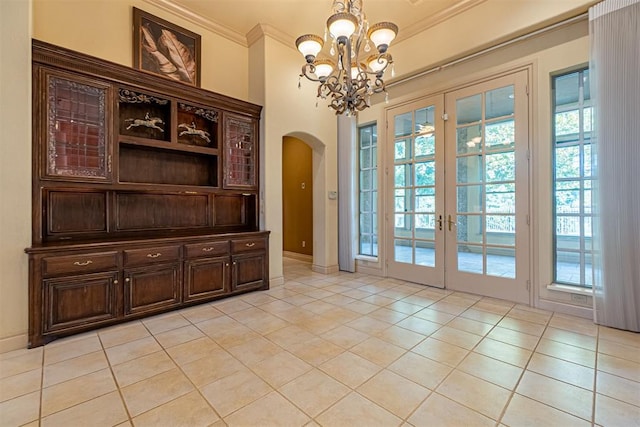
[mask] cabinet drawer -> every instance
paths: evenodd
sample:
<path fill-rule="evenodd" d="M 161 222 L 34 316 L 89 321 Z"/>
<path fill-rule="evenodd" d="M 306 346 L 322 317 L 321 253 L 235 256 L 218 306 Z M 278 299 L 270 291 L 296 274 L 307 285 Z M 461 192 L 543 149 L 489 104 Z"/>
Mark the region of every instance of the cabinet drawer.
<path fill-rule="evenodd" d="M 265 239 L 261 238 L 257 238 L 253 239 L 240 239 L 231 241 L 232 249 L 232 253 L 239 253 L 251 251 L 264 250 L 266 247 L 266 243 Z"/>
<path fill-rule="evenodd" d="M 161 247 L 154 247 L 138 249 L 124 250 L 124 265 L 128 267 L 131 266 L 144 265 L 152 263 L 174 261 L 178 260 L 180 255 L 179 246 L 165 246 Z"/>
<path fill-rule="evenodd" d="M 118 268 L 118 253 L 114 251 L 112 252 L 95 253 L 48 257 L 42 259 L 42 271 L 45 276 L 49 276 L 73 273 L 81 273 L 98 271 L 113 270 Z"/>
<path fill-rule="evenodd" d="M 228 254 L 229 250 L 229 241 L 216 241 L 214 242 L 209 242 L 189 244 L 185 245 L 186 253 L 187 258 L 207 257 L 214 256 L 223 256 Z"/>

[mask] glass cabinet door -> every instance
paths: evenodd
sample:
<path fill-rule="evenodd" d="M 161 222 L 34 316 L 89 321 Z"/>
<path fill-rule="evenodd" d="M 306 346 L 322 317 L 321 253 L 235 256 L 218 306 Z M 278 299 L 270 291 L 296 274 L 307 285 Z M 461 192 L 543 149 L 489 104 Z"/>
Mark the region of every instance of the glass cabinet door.
<path fill-rule="evenodd" d="M 111 157 L 108 143 L 110 135 L 107 112 L 109 100 L 110 86 L 88 80 L 72 78 L 60 75 L 48 74 L 45 79 L 47 96 L 46 129 L 47 140 L 45 157 L 46 159 L 45 174 L 50 177 L 57 177 L 105 180 L 111 179 Z"/>
<path fill-rule="evenodd" d="M 254 120 L 235 116 L 226 116 L 225 120 L 224 139 L 224 186 L 227 188 L 256 188 L 256 172 L 257 150 L 256 124 Z"/>

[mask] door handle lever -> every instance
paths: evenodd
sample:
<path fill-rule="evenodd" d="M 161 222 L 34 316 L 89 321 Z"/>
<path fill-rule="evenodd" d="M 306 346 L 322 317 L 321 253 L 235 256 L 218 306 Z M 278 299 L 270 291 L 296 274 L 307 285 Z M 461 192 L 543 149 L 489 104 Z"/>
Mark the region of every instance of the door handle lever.
<path fill-rule="evenodd" d="M 451 231 L 452 229 L 452 225 L 456 226 L 457 225 L 455 221 L 452 221 L 451 216 L 452 215 L 448 215 L 448 220 L 447 218 L 448 226 L 448 230 Z"/>

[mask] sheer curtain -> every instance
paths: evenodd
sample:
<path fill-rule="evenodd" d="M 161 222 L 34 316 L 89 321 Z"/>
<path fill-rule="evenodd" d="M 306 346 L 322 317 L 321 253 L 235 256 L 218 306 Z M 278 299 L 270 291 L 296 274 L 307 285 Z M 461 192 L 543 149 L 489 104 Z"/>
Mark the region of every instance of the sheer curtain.
<path fill-rule="evenodd" d="M 640 331 L 640 0 L 606 0 L 589 9 L 591 49 L 591 87 L 594 104 L 598 174 L 596 205 L 599 218 L 594 228 L 594 234 L 598 243 L 594 287 L 594 317 L 596 323 L 620 329 Z"/>

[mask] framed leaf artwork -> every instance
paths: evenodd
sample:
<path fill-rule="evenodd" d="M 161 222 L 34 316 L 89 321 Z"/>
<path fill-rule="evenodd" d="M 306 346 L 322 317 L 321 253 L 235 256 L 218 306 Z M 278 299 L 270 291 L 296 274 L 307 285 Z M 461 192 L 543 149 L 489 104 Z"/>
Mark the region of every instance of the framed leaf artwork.
<path fill-rule="evenodd" d="M 146 71 L 196 86 L 200 86 L 201 64 L 201 36 L 134 7 L 133 9 L 134 31 L 133 37 L 134 67 Z"/>

